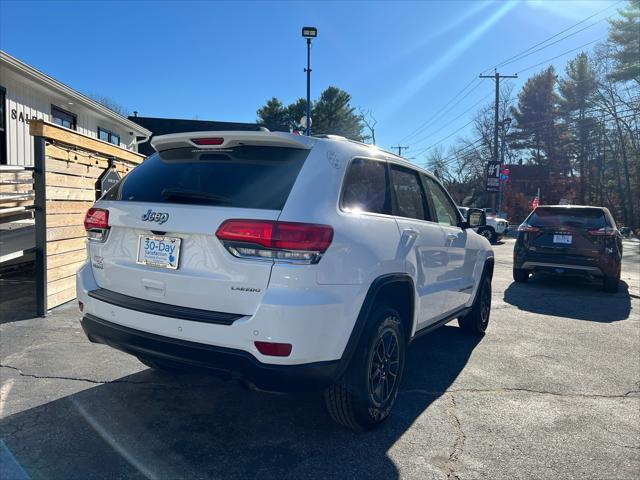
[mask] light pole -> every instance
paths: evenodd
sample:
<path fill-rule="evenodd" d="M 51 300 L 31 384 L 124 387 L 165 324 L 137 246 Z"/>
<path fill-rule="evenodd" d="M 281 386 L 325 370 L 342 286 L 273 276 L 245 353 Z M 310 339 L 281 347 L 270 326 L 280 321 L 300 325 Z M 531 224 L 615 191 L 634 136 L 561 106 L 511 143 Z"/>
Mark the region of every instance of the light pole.
<path fill-rule="evenodd" d="M 307 48 L 307 66 L 305 70 L 307 77 L 307 93 L 306 116 L 306 130 L 305 134 L 310 137 L 311 117 L 311 111 L 310 88 L 310 78 L 311 72 L 310 63 L 310 59 L 311 39 L 317 37 L 317 28 L 313 27 L 302 27 L 302 37 L 306 38 Z"/>
<path fill-rule="evenodd" d="M 503 202 L 503 193 L 504 187 L 503 172 L 504 157 L 506 142 L 506 134 L 512 119 L 507 117 L 503 119 L 500 123 L 501 131 L 502 135 L 500 164 L 499 185 L 499 200 L 497 216 L 500 216 L 502 210 Z"/>

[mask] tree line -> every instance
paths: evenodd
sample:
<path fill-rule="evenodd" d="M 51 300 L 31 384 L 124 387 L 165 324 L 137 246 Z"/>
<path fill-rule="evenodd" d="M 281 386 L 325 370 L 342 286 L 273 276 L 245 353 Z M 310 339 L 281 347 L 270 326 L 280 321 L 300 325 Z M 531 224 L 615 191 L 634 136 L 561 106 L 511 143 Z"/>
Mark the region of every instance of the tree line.
<path fill-rule="evenodd" d="M 351 103 L 351 96 L 347 92 L 331 85 L 322 92 L 318 100 L 311 103 L 312 131 L 314 135 L 339 135 L 362 142 L 372 141 L 375 145 L 375 120 L 370 111 L 358 110 Z M 286 106 L 278 98 L 273 97 L 257 111 L 257 122 L 272 131 L 291 131 L 302 130 L 300 123 L 302 117 L 306 115 L 307 105 L 306 99 L 302 98 Z"/>
<path fill-rule="evenodd" d="M 523 189 L 507 184 L 505 190 L 505 209 L 513 220 L 521 220 L 530 210 L 532 195 L 540 187 L 542 203 L 551 204 L 565 200 L 570 203 L 608 206 L 619 223 L 638 228 L 640 222 L 640 2 L 633 0 L 619 11 L 620 17 L 609 21 L 608 40 L 597 45 L 591 54 L 582 52 L 567 62 L 561 75 L 551 66 L 531 76 L 515 97 L 509 84 L 502 88 L 499 109 L 499 145 L 506 164 L 531 166 L 530 171 L 537 172 L 536 182 Z M 471 137 L 461 137 L 446 151 L 436 148 L 429 152 L 426 164 L 454 193 L 462 205 L 486 206 L 489 200 L 484 188 L 486 162 L 492 159 L 494 132 L 494 105 L 487 105 L 475 114 Z"/>

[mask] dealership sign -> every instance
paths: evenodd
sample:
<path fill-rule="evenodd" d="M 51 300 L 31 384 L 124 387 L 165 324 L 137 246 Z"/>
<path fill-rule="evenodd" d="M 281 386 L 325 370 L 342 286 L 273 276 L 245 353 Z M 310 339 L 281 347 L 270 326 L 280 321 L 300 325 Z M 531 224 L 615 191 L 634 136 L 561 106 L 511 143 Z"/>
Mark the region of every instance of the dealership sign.
<path fill-rule="evenodd" d="M 497 161 L 489 161 L 487 164 L 486 192 L 498 192 L 500 184 L 500 167 L 501 163 Z"/>

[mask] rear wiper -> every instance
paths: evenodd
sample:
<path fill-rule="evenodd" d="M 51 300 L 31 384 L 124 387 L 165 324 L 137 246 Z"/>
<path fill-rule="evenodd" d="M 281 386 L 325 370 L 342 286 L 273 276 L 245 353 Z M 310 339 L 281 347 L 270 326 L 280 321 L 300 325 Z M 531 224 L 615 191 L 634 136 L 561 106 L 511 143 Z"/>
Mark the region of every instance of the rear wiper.
<path fill-rule="evenodd" d="M 193 190 L 174 188 L 164 188 L 161 193 L 164 198 L 177 198 L 192 199 L 205 200 L 219 204 L 227 205 L 231 203 L 230 199 L 226 197 L 209 193 Z"/>

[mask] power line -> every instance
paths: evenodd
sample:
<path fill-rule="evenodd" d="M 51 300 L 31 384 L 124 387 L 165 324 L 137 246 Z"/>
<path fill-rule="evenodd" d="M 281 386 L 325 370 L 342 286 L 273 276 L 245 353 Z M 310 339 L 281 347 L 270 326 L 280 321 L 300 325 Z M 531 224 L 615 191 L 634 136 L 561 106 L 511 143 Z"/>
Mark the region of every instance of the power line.
<path fill-rule="evenodd" d="M 479 79 L 474 78 L 457 93 L 446 103 L 432 116 L 413 131 L 408 135 L 402 138 L 399 142 L 404 142 L 409 139 L 413 137 L 421 131 L 428 127 L 436 121 L 439 117 L 442 112 L 466 90 L 475 82 Z M 470 89 L 467 93 L 454 104 L 451 108 L 455 107 L 457 105 L 472 92 L 482 84 L 479 81 L 474 87 Z"/>
<path fill-rule="evenodd" d="M 624 0 L 620 0 L 566 28 L 555 34 L 496 64 L 494 68 L 514 63 L 533 54 L 545 49 L 581 32 L 612 16 L 602 18 L 576 31 L 562 37 L 553 42 L 542 46 L 551 40 L 558 37 L 610 9 L 624 2 Z M 431 119 L 426 121 L 411 133 L 403 138 L 402 141 L 415 137 L 419 132 L 424 130 L 441 118 L 440 113 L 454 101 L 473 84 L 476 79 L 471 81 L 442 107 L 438 111 Z M 600 38 L 569 50 L 562 53 L 537 64 L 522 69 L 516 73 L 516 75 L 534 68 L 579 49 L 594 43 L 602 39 Z M 467 126 L 473 122 L 469 122 L 448 136 L 433 144 L 425 148 L 418 151 L 417 155 L 429 150 L 439 144 Z M 467 94 L 456 102 L 453 106 L 457 105 L 481 84 L 477 84 L 474 88 L 467 92 Z M 431 136 L 431 135 L 418 140 L 418 144 Z M 482 74 L 492 69 L 491 68 L 483 70 Z M 462 116 L 460 114 L 454 121 Z"/>
<path fill-rule="evenodd" d="M 517 74 L 519 74 L 526 71 L 537 67 L 563 56 L 576 50 L 577 50 L 606 38 L 605 36 L 600 38 L 596 39 L 584 44 L 574 48 L 566 51 L 556 56 L 552 57 L 534 65 L 524 68 L 518 71 Z"/>
<path fill-rule="evenodd" d="M 459 157 L 471 153 L 471 151 L 476 150 L 477 144 L 486 140 L 482 137 L 477 139 L 470 144 L 456 150 L 443 159 L 439 160 L 439 161 L 448 166 Z M 636 114 L 624 115 L 616 115 L 603 111 L 601 116 L 597 117 L 590 117 L 601 122 L 605 117 L 623 119 L 636 117 Z M 553 119 L 543 120 L 521 124 L 520 126 L 525 126 L 529 128 L 535 125 L 548 123 L 557 119 Z M 580 119 L 578 118 L 573 118 L 572 120 L 566 123 L 574 123 Z M 620 112 L 624 114 L 634 109 L 629 109 L 631 110 Z"/>
<path fill-rule="evenodd" d="M 472 105 L 466 110 L 456 117 L 447 123 L 443 125 L 437 130 L 431 133 L 426 136 L 414 141 L 413 143 L 414 145 L 419 144 L 432 137 L 437 133 L 438 133 L 451 124 L 463 116 L 478 105 L 480 103 L 487 99 L 494 92 L 490 92 L 478 101 Z"/>
<path fill-rule="evenodd" d="M 562 41 L 583 31 L 599 23 L 604 20 L 605 20 L 611 17 L 606 17 L 595 22 L 577 31 L 563 37 L 549 44 L 539 48 L 524 55 L 519 56 L 512 60 L 507 62 L 503 62 L 500 66 L 504 66 L 513 63 L 517 62 L 527 57 L 545 49 Z"/>
<path fill-rule="evenodd" d="M 486 72 L 504 65 L 514 59 L 532 50 L 561 35 L 566 32 L 567 32 L 609 9 L 614 7 L 625 1 L 621 0 L 616 3 L 609 6 L 587 17 L 572 25 L 549 37 L 545 39 L 540 42 L 533 45 L 513 56 L 499 63 L 492 67 L 486 69 L 481 73 L 486 73 Z"/>
<path fill-rule="evenodd" d="M 419 155 L 427 151 L 446 140 L 461 130 L 465 128 L 471 124 L 475 120 L 470 121 L 453 132 L 440 140 L 434 143 L 427 147 L 422 149 L 417 152 L 414 153 L 414 155 Z"/>

